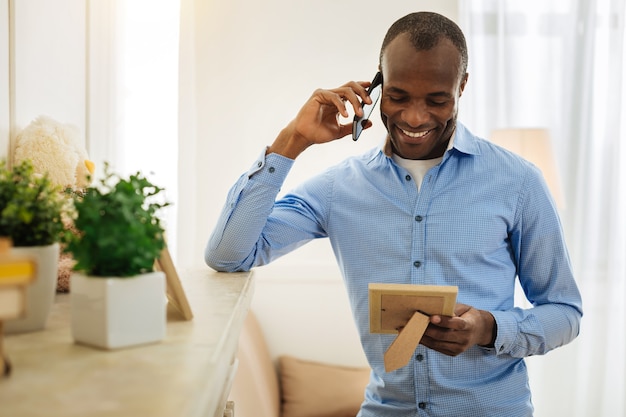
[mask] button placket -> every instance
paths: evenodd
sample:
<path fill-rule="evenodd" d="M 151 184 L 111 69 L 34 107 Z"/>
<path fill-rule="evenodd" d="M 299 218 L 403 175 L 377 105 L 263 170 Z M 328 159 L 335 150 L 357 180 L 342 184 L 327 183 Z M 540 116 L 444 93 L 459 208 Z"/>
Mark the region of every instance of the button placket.
<path fill-rule="evenodd" d="M 420 402 L 426 404 L 423 400 L 428 398 L 430 386 L 428 363 L 427 350 L 423 345 L 418 345 L 415 353 L 413 365 L 415 397 L 415 401 L 419 404 Z"/>
<path fill-rule="evenodd" d="M 424 255 L 423 251 L 424 243 L 424 216 L 418 214 L 414 214 L 414 219 L 415 223 L 414 228 L 414 233 L 413 237 L 414 241 L 413 245 L 414 247 L 412 255 L 414 257 L 412 264 L 415 269 L 420 271 L 423 266 L 423 259 L 419 259 Z M 419 275 L 414 275 L 412 283 L 419 283 L 422 281 L 423 277 L 420 275 L 424 272 L 420 272 Z"/>

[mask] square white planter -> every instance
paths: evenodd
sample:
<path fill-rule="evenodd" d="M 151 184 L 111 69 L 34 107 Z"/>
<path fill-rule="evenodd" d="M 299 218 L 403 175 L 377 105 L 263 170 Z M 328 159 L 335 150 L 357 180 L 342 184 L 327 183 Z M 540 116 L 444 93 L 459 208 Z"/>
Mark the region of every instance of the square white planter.
<path fill-rule="evenodd" d="M 165 338 L 166 324 L 166 310 L 167 302 L 165 288 L 165 274 L 159 271 L 128 278 L 116 278 L 91 277 L 78 273 L 73 273 L 71 279 L 71 327 L 73 339 L 78 343 L 105 349 L 114 349 L 157 342 Z"/>

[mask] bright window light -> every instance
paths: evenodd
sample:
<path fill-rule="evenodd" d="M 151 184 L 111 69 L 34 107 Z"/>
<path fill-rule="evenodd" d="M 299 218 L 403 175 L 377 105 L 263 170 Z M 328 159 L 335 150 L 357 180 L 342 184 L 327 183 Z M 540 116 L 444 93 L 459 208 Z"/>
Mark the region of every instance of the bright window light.
<path fill-rule="evenodd" d="M 165 195 L 167 200 L 174 204 L 163 213 L 163 220 L 167 231 L 170 253 L 175 254 L 178 152 L 178 71 L 179 29 L 180 1 L 164 0 L 131 0 L 118 3 L 120 9 L 119 44 L 121 58 L 118 64 L 119 90 L 122 94 L 119 98 L 117 113 L 122 118 L 119 132 L 116 169 L 128 174 L 140 171 L 151 179 L 153 183 L 166 189 Z"/>

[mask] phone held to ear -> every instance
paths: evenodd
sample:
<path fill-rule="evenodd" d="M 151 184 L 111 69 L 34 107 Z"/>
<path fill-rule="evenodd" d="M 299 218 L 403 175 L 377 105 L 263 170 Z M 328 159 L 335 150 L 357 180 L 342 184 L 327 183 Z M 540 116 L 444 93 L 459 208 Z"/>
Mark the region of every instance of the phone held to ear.
<path fill-rule="evenodd" d="M 363 110 L 363 116 L 359 117 L 355 115 L 353 121 L 352 132 L 353 140 L 357 141 L 375 106 L 380 97 L 382 89 L 382 76 L 381 72 L 377 72 L 375 76 L 367 90 L 367 92 L 371 99 L 371 104 L 365 104 L 361 101 L 361 105 Z"/>

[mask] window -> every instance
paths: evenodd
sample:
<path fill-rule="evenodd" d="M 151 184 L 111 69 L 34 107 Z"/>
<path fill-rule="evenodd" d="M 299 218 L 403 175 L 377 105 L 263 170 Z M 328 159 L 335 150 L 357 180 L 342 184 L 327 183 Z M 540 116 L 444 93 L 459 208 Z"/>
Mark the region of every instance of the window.
<path fill-rule="evenodd" d="M 140 171 L 151 179 L 153 183 L 166 189 L 165 197 L 174 204 L 163 211 L 162 216 L 167 232 L 171 253 L 175 255 L 176 225 L 178 130 L 178 70 L 179 2 L 170 0 L 117 0 L 113 1 L 92 1 L 89 6 L 89 56 L 89 80 L 88 143 L 90 155 L 96 162 L 97 174 L 101 174 L 105 160 L 110 163 L 114 171 L 124 176 Z"/>

